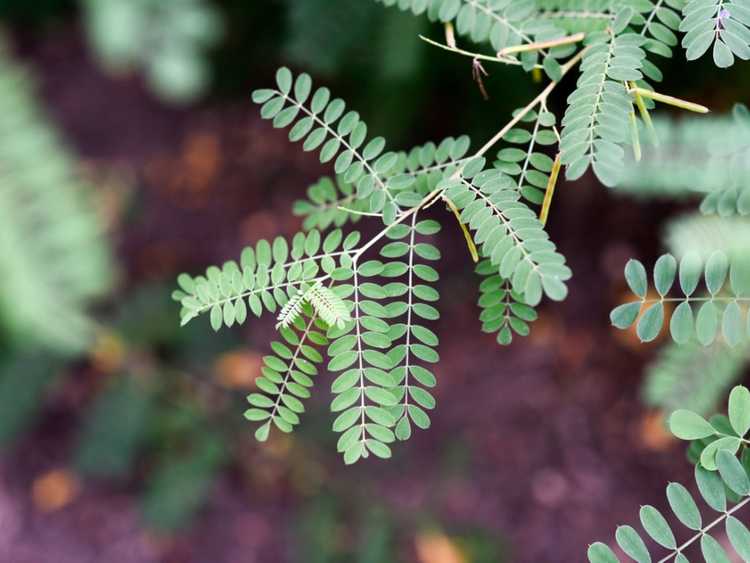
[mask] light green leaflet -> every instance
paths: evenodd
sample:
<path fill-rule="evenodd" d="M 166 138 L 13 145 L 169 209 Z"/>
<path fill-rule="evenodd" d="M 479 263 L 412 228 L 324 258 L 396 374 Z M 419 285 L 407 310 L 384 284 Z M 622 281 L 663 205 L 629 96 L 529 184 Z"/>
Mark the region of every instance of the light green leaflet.
<path fill-rule="evenodd" d="M 729 561 L 727 552 L 708 531 L 714 532 L 718 525 L 724 525 L 733 550 L 745 561 L 750 553 L 750 533 L 742 520 L 747 514 L 740 517 L 740 510 L 750 503 L 750 455 L 746 449 L 740 458 L 736 455 L 737 449 L 718 448 L 714 453 L 714 458 L 707 468 L 702 459 L 695 469 L 696 487 L 703 502 L 717 514 L 709 515 L 701 508 L 693 493 L 680 483 L 669 483 L 665 493 L 672 514 L 666 514 L 649 504 L 640 509 L 639 519 L 645 534 L 628 525 L 618 527 L 615 534 L 615 542 L 629 558 L 638 562 L 665 561 L 687 561 L 681 551 L 697 541 L 706 561 Z M 715 444 L 729 437 L 723 433 L 733 431 L 727 419 L 713 418 L 711 423 L 696 414 L 685 411 L 677 411 L 670 418 L 670 427 L 677 437 L 689 440 L 711 438 Z M 730 403 L 731 417 L 741 430 L 745 429 L 745 422 L 750 414 L 750 403 L 747 388 L 739 386 L 732 391 Z M 606 543 L 598 542 L 589 547 L 588 560 L 592 563 L 612 563 L 620 560 Z M 678 526 L 683 526 L 691 532 L 677 532 Z M 729 496 L 735 507 L 728 509 Z"/>
<path fill-rule="evenodd" d="M 590 167 L 603 184 L 614 186 L 624 173 L 626 148 L 638 157 L 649 151 L 641 144 L 641 130 L 650 142 L 657 142 L 650 112 L 657 101 L 700 112 L 706 108 L 654 92 L 651 83 L 663 79 L 651 56 L 668 57 L 679 43 L 678 32 L 687 25 L 680 13 L 695 19 L 696 2 L 632 0 L 378 0 L 382 3 L 444 25 L 448 45 L 438 45 L 455 54 L 547 74 L 548 85 L 488 142 L 472 154 L 466 137 L 452 137 L 405 151 L 390 151 L 382 137 L 372 136 L 360 114 L 324 87 L 315 88 L 309 75 L 278 69 L 275 86 L 252 92 L 262 117 L 331 167 L 331 175 L 308 188 L 306 199 L 295 203 L 294 212 L 303 218 L 303 230 L 290 238 L 263 240 L 242 252 L 240 260 L 208 268 L 203 276 L 180 275 L 174 298 L 181 303 L 183 324 L 205 314 L 215 329 L 243 324 L 251 314 L 274 313 L 285 342 L 275 342 L 246 416 L 261 423 L 257 438 L 267 439 L 271 425 L 288 432 L 298 421 L 319 363 L 336 375 L 332 385 L 333 430 L 340 434 L 337 446 L 347 464 L 368 456 L 390 457 L 392 443 L 430 425 L 429 412 L 437 402 L 430 390 L 437 382 L 430 366 L 439 360 L 434 322 L 439 318 L 436 263 L 442 257 L 434 238 L 440 227 L 421 213 L 434 205 L 447 207 L 459 222 L 481 277 L 479 302 L 481 327 L 503 345 L 528 334 L 541 299 L 565 300 L 572 271 L 544 228 L 561 162 L 569 180 L 580 178 Z M 737 348 L 746 341 L 750 276 L 722 252 L 703 257 L 659 258 L 650 277 L 641 262 L 631 261 L 626 268 L 626 281 L 638 299 L 614 309 L 611 322 L 622 329 L 637 323 L 637 335 L 644 341 L 655 340 L 668 318 L 674 341 L 712 345 L 720 334 L 726 345 Z M 688 415 L 677 415 L 674 429 L 685 437 L 718 438 L 701 452 L 707 468 L 722 462 L 724 472 L 742 486 L 723 453 L 739 449 L 739 436 L 706 434 L 706 426 Z M 732 35 L 742 34 L 743 11 L 726 1 L 713 18 L 728 22 L 717 42 L 741 58 L 745 53 Z M 561 80 L 574 69 L 581 70 L 561 121 L 548 109 L 547 98 Z M 648 534 L 666 546 L 672 543 L 662 518 L 648 509 L 642 519 Z M 345 229 L 364 218 L 377 218 L 383 229 L 367 240 Z M 490 54 L 469 52 L 452 44 L 452 34 L 490 50 Z M 620 532 L 634 554 L 641 549 L 631 530 Z M 749 423 L 733 409 L 732 422 L 740 428 Z M 540 221 L 535 206 L 544 201 L 544 219 Z M 591 549 L 606 559 L 607 550 L 597 545 Z M 726 66 L 728 56 L 719 51 L 717 61 Z M 681 297 L 670 297 L 678 279 Z"/>
<path fill-rule="evenodd" d="M 694 338 L 704 346 L 710 346 L 720 333 L 726 343 L 733 347 L 746 342 L 750 320 L 747 315 L 746 305 L 750 302 L 750 273 L 747 262 L 739 261 L 731 264 L 724 252 L 716 251 L 709 256 L 704 265 L 696 254 L 690 253 L 683 257 L 678 266 L 674 257 L 668 254 L 661 257 L 655 264 L 653 275 L 654 288 L 659 297 L 651 298 L 647 295 L 649 283 L 645 267 L 636 260 L 629 261 L 625 269 L 625 278 L 631 290 L 640 300 L 618 306 L 610 315 L 611 322 L 616 328 L 625 329 L 637 322 L 637 334 L 643 342 L 653 341 L 659 334 L 665 322 L 665 304 L 675 305 L 669 324 L 670 333 L 675 342 L 683 344 Z M 669 297 L 679 272 L 678 297 Z M 694 293 L 702 281 L 705 293 Z"/>

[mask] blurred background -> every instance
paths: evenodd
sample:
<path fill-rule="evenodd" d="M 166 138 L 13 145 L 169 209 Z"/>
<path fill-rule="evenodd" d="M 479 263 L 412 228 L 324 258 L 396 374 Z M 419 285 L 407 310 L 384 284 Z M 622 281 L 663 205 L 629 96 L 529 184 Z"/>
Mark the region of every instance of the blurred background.
<path fill-rule="evenodd" d="M 292 202 L 328 170 L 257 116 L 249 91 L 270 84 L 278 64 L 306 72 L 347 100 L 394 149 L 469 133 L 477 148 L 540 88 L 518 69 L 487 66 L 487 102 L 472 79 L 471 61 L 428 47 L 416 35 L 441 36 L 441 30 L 421 19 L 363 0 L 0 0 L 0 561 L 12 563 L 76 562 L 451 563 L 579 561 L 594 538 L 609 537 L 617 523 L 631 521 L 641 503 L 663 504 L 663 485 L 670 480 L 689 481 L 692 469 L 663 429 L 663 411 L 676 401 L 695 400 L 699 410 L 712 412 L 731 383 L 743 379 L 747 350 L 727 358 L 716 348 L 676 359 L 663 340 L 644 347 L 633 334 L 611 330 L 607 313 L 626 296 L 621 267 L 631 255 L 650 263 L 664 250 L 663 236 L 696 207 L 696 201 L 624 197 L 587 179 L 559 187 L 548 228 L 575 272 L 569 299 L 561 304 L 544 304 L 529 336 L 504 349 L 479 331 L 476 282 L 460 231 L 446 227 L 438 242 L 443 249 L 441 350 L 433 427 L 396 448 L 391 462 L 370 460 L 346 469 L 335 449 L 324 373 L 298 432 L 258 445 L 242 413 L 274 331 L 271 318 L 214 334 L 205 318 L 178 329 L 178 306 L 169 299 L 177 274 L 232 259 L 257 238 L 293 234 L 301 223 L 290 212 Z M 750 74 L 743 64 L 722 72 L 705 60 L 687 67 L 681 54 L 661 66 L 666 77 L 662 91 L 706 104 L 719 114 L 750 98 Z M 551 101 L 560 117 L 572 80 Z M 648 177 L 640 179 L 641 192 L 648 192 Z"/>

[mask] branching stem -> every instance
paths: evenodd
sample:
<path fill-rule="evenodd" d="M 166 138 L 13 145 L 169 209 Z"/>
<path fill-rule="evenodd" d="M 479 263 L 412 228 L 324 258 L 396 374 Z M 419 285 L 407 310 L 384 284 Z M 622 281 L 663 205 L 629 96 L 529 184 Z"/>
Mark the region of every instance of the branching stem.
<path fill-rule="evenodd" d="M 582 41 L 585 37 L 585 33 L 581 32 L 573 35 L 545 41 L 523 44 L 504 48 L 498 52 L 498 58 L 506 57 L 506 56 L 518 53 L 557 47 L 573 44 Z"/>
<path fill-rule="evenodd" d="M 474 60 L 481 60 L 498 63 L 520 66 L 521 62 L 515 58 L 509 57 L 489 55 L 468 51 L 449 44 L 440 43 L 422 35 L 418 35 L 421 39 L 429 44 L 444 50 L 457 54 L 469 57 Z M 542 68 L 542 65 L 537 64 L 534 68 Z"/>
<path fill-rule="evenodd" d="M 581 61 L 590 47 L 587 47 L 581 50 L 561 67 L 560 80 L 551 82 L 541 93 L 522 109 L 499 131 L 478 150 L 471 158 L 465 159 L 463 164 L 452 175 L 453 179 L 459 179 L 466 162 L 483 156 L 496 144 L 531 111 L 538 105 L 545 102 L 549 96 L 565 75 Z M 355 266 L 362 255 L 384 237 L 392 225 L 399 224 L 411 217 L 421 209 L 427 207 L 442 197 L 445 188 L 436 188 L 424 197 L 419 204 L 405 211 L 398 216 L 393 223 L 384 229 L 356 251 L 352 257 Z"/>
<path fill-rule="evenodd" d="M 705 535 L 710 530 L 724 521 L 728 517 L 742 508 L 750 502 L 750 497 L 748 497 L 734 507 L 723 514 L 707 526 L 703 528 L 690 539 L 675 549 L 668 555 L 658 561 L 657 563 L 664 563 L 674 558 L 685 550 L 685 549 Z"/>

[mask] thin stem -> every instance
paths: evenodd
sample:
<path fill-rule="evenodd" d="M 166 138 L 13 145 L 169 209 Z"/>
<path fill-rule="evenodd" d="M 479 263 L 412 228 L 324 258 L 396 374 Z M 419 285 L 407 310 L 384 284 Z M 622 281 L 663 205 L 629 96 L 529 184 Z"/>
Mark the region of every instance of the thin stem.
<path fill-rule="evenodd" d="M 353 280 L 354 290 L 354 313 L 353 317 L 355 321 L 356 336 L 357 356 L 359 375 L 361 417 L 360 421 L 361 431 L 360 440 L 362 451 L 362 456 L 366 458 L 367 452 L 365 443 L 366 437 L 366 404 L 365 400 L 366 396 L 365 391 L 365 374 L 363 362 L 363 354 L 360 323 L 361 323 L 360 314 L 359 293 L 358 268 L 355 263 Z"/>
<path fill-rule="evenodd" d="M 382 213 L 370 212 L 361 211 L 349 208 L 339 205 L 336 209 L 347 212 L 351 214 L 356 215 L 376 217 L 382 217 Z"/>
<path fill-rule="evenodd" d="M 677 298 L 679 297 L 671 298 L 649 299 L 643 299 L 639 301 L 643 304 L 650 304 L 662 302 L 705 302 L 712 301 L 729 303 L 730 302 L 737 302 L 739 303 L 750 302 L 750 297 L 733 297 L 714 296 L 710 297 L 689 297 Z"/>
<path fill-rule="evenodd" d="M 319 204 L 314 208 L 316 212 L 320 212 L 334 208 L 354 214 L 359 215 L 367 215 L 377 217 L 382 217 L 382 213 L 370 213 L 346 207 L 347 204 L 357 200 L 356 194 L 352 194 L 345 197 L 329 202 Z M 451 166 L 462 164 L 469 159 L 461 159 L 457 160 L 451 160 L 442 163 L 424 167 L 420 167 L 412 171 L 407 171 L 402 174 L 414 177 L 418 177 L 422 175 L 442 170 Z"/>
<path fill-rule="evenodd" d="M 401 223 L 415 214 L 423 207 L 428 205 L 436 196 L 439 196 L 442 191 L 441 189 L 435 189 L 422 199 L 420 203 L 404 212 L 395 219 L 395 221 L 382 230 L 365 244 L 359 248 L 352 258 L 355 268 L 359 259 L 363 254 L 380 240 L 387 235 L 388 231 L 394 226 Z"/>
<path fill-rule="evenodd" d="M 507 134 L 509 130 L 522 120 L 523 117 L 538 105 L 546 100 L 560 81 L 553 81 L 533 100 L 517 113 L 517 115 L 496 134 L 474 155 L 475 158 L 483 155 Z M 580 61 L 589 49 L 589 46 L 580 51 L 572 58 L 561 67 L 561 75 L 560 80 Z"/>
<path fill-rule="evenodd" d="M 313 313 L 300 338 L 299 343 L 296 347 L 293 355 L 288 364 L 288 368 L 286 372 L 274 405 L 271 411 L 271 415 L 270 420 L 273 420 L 279 407 L 282 395 L 283 395 L 290 378 L 297 358 L 317 318 L 317 314 Z"/>
<path fill-rule="evenodd" d="M 586 47 L 580 51 L 562 66 L 560 80 L 551 82 L 539 95 L 522 109 L 499 131 L 478 150 L 471 158 L 465 159 L 465 162 L 481 157 L 486 153 L 532 110 L 539 104 L 544 102 L 566 74 L 579 63 L 590 47 Z M 421 202 L 412 208 L 401 213 L 394 222 L 372 238 L 366 244 L 359 248 L 352 258 L 355 265 L 361 256 L 381 239 L 386 236 L 391 226 L 401 223 L 411 217 L 421 209 L 427 207 L 442 196 L 445 188 L 436 188 L 423 198 Z M 465 163 L 452 174 L 452 179 L 459 179 Z"/>
<path fill-rule="evenodd" d="M 645 37 L 647 31 L 649 31 L 650 26 L 661 6 L 664 0 L 658 0 L 654 6 L 641 31 L 641 35 Z"/>
<path fill-rule="evenodd" d="M 502 57 L 517 53 L 540 50 L 572 44 L 582 41 L 585 37 L 585 33 L 580 32 L 573 35 L 545 41 L 530 43 L 503 48 L 498 53 L 498 57 Z"/>
<path fill-rule="evenodd" d="M 503 288 L 505 292 L 503 299 L 505 303 L 503 318 L 503 321 L 501 326 L 500 331 L 504 328 L 508 328 L 510 330 L 511 311 L 512 285 L 511 281 L 506 279 L 503 283 Z"/>
<path fill-rule="evenodd" d="M 330 279 L 330 274 L 311 279 L 310 280 L 304 279 L 286 282 L 279 284 L 266 287 L 255 288 L 242 293 L 211 302 L 199 309 L 194 310 L 196 316 L 197 315 L 203 313 L 213 308 L 213 307 L 222 305 L 226 303 L 246 298 L 261 292 L 290 287 L 297 285 L 320 282 Z"/>
<path fill-rule="evenodd" d="M 719 0 L 718 6 L 716 12 L 716 22 L 714 32 L 716 39 L 718 39 L 722 30 L 722 20 L 721 15 L 724 8 L 724 0 Z"/>
<path fill-rule="evenodd" d="M 523 40 L 529 43 L 533 43 L 531 37 L 525 34 L 518 28 L 513 25 L 508 19 L 501 16 L 476 0 L 465 0 L 467 4 L 471 5 L 478 10 L 482 11 L 490 17 L 494 19 L 499 23 L 515 33 Z"/>
<path fill-rule="evenodd" d="M 525 246 L 524 241 L 513 226 L 510 219 L 506 215 L 500 208 L 478 188 L 468 181 L 461 179 L 465 186 L 474 193 L 477 197 L 482 199 L 487 207 L 491 209 L 493 214 L 502 222 L 508 235 L 513 239 L 513 243 L 515 247 L 519 248 L 523 256 L 521 259 L 529 263 L 532 271 L 536 271 L 540 267 L 532 258 L 529 252 Z"/>
<path fill-rule="evenodd" d="M 431 45 L 453 53 L 466 56 L 476 60 L 481 60 L 498 63 L 520 66 L 522 63 L 515 58 L 507 57 L 493 56 L 469 51 L 447 44 L 441 43 L 419 34 L 419 38 Z M 534 68 L 543 68 L 542 65 L 536 64 Z"/>
<path fill-rule="evenodd" d="M 408 287 L 407 291 L 408 295 L 405 343 L 405 353 L 404 366 L 405 370 L 404 381 L 404 416 L 408 417 L 408 412 L 409 392 L 408 388 L 410 361 L 411 329 L 412 321 L 413 293 L 413 269 L 416 226 L 416 221 L 419 214 L 414 214 L 412 218 L 409 247 Z"/>
<path fill-rule="evenodd" d="M 730 510 L 720 516 L 710 524 L 701 530 L 690 539 L 675 549 L 668 555 L 658 561 L 657 563 L 664 563 L 674 558 L 692 544 L 703 536 L 714 527 L 723 522 L 726 518 L 739 510 L 749 503 L 750 503 L 750 497 L 748 497 Z"/>
<path fill-rule="evenodd" d="M 606 82 L 606 75 L 602 74 L 595 100 L 594 109 L 591 113 L 591 118 L 588 127 L 589 132 L 588 151 L 588 157 L 592 163 L 594 160 L 594 155 L 595 126 L 598 115 L 600 111 L 600 106 Z M 614 55 L 615 38 L 614 34 L 610 28 L 607 29 L 608 33 L 610 37 L 606 59 L 603 64 L 603 68 L 609 68 Z"/>
<path fill-rule="evenodd" d="M 540 105 L 540 110 L 535 121 L 531 137 L 525 157 L 523 166 L 518 178 L 517 189 L 521 192 L 527 174 L 532 154 L 536 145 L 536 139 L 541 123 L 541 117 L 544 110 L 544 101 Z"/>

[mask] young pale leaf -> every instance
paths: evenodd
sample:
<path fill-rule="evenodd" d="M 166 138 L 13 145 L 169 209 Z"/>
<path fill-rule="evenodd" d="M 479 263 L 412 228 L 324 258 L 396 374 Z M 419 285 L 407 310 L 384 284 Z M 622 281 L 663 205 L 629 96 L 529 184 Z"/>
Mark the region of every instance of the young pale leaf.
<path fill-rule="evenodd" d="M 750 429 L 750 390 L 744 386 L 736 386 L 730 394 L 728 406 L 728 414 L 731 425 L 738 436 L 744 436 Z"/>
<path fill-rule="evenodd" d="M 669 427 L 671 432 L 678 438 L 685 440 L 691 440 L 702 439 L 716 434 L 716 431 L 712 425 L 700 415 L 691 411 L 681 409 L 673 412 L 669 419 Z"/>

